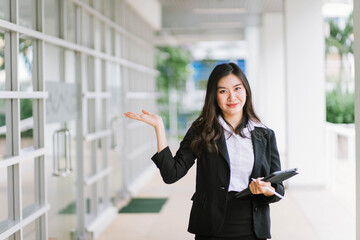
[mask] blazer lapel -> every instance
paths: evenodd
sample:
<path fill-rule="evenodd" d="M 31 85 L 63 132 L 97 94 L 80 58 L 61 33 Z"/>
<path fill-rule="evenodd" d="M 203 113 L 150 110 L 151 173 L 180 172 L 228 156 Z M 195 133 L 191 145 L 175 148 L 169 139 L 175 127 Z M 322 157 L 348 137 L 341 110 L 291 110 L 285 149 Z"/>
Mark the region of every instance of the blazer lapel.
<path fill-rule="evenodd" d="M 218 149 L 223 158 L 225 159 L 229 166 L 230 166 L 230 162 L 225 139 L 224 132 L 220 135 L 222 136 L 217 140 L 217 143 Z"/>
<path fill-rule="evenodd" d="M 252 141 L 253 145 L 254 157 L 254 164 L 253 169 L 251 175 L 251 177 L 258 177 L 260 173 L 259 171 L 260 169 L 262 156 L 265 150 L 266 146 L 266 140 L 264 136 L 264 131 L 261 129 L 263 128 L 255 127 L 256 128 L 252 131 L 251 132 Z"/>

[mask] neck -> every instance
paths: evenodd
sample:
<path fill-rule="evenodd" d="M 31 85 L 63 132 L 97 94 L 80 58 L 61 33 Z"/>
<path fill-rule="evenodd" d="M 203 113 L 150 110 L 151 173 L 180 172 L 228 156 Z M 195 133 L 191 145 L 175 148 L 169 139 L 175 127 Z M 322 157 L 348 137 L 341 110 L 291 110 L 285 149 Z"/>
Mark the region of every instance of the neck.
<path fill-rule="evenodd" d="M 236 127 L 241 123 L 243 116 L 242 112 L 241 115 L 237 115 L 225 116 L 224 114 L 224 119 L 234 128 L 232 129 L 236 129 Z"/>

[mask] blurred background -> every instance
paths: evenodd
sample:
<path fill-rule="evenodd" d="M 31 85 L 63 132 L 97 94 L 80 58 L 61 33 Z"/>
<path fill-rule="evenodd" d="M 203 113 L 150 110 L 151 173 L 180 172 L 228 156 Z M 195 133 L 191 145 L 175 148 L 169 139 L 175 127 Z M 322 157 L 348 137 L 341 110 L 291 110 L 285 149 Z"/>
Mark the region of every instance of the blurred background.
<path fill-rule="evenodd" d="M 355 135 L 354 112 L 355 82 L 353 12 L 353 0 L 146 0 L 18 0 L 0 0 L 0 204 L 5 207 L 0 213 L 0 239 L 95 239 L 116 217 L 119 204 L 137 194 L 156 171 L 150 159 L 157 148 L 153 129 L 142 123 L 124 119 L 123 112 L 139 112 L 143 109 L 160 114 L 164 121 L 170 146 L 175 150 L 189 127 L 199 114 L 203 105 L 207 80 L 212 69 L 218 64 L 231 61 L 237 63 L 246 74 L 252 88 L 255 108 L 263 123 L 275 131 L 283 169 L 298 167 L 300 174 L 286 183 L 289 196 L 289 205 L 274 207 L 274 239 L 290 239 L 277 229 L 287 226 L 281 219 L 295 217 L 299 213 L 305 223 L 303 232 L 298 239 L 355 239 Z M 300 222 L 299 229 L 289 227 L 290 231 L 302 230 Z"/>

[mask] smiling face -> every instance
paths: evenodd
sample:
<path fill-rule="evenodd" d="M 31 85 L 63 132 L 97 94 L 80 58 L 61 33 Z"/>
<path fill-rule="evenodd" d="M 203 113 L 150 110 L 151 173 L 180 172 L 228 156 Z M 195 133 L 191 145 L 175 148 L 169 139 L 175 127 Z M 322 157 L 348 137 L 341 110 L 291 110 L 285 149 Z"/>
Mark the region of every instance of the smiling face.
<path fill-rule="evenodd" d="M 219 106 L 226 121 L 230 123 L 235 127 L 232 123 L 238 123 L 241 121 L 243 114 L 243 108 L 246 102 L 246 91 L 244 86 L 242 82 L 238 77 L 233 74 L 230 74 L 226 76 L 221 78 L 218 83 L 217 88 L 217 102 Z"/>

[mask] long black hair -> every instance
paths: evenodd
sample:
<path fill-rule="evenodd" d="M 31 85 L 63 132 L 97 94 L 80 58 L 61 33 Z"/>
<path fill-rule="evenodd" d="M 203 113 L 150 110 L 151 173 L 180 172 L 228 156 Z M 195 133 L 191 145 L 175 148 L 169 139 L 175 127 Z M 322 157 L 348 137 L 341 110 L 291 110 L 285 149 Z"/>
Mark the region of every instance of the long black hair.
<path fill-rule="evenodd" d="M 245 75 L 238 65 L 234 63 L 225 63 L 216 66 L 211 73 L 208 80 L 204 106 L 200 115 L 192 124 L 192 129 L 195 133 L 191 145 L 193 152 L 199 157 L 201 153 L 205 148 L 211 152 L 215 150 L 217 153 L 218 149 L 215 142 L 223 135 L 222 127 L 218 121 L 219 114 L 222 116 L 222 112 L 217 102 L 217 89 L 220 79 L 232 73 L 240 79 L 246 91 L 247 98 L 243 110 L 243 118 L 239 125 L 235 127 L 234 132 L 243 137 L 245 137 L 242 131 L 247 125 L 250 120 L 260 123 L 261 122 L 259 118 L 256 114 L 253 107 L 251 90 L 247 79 Z M 230 127 L 233 127 L 229 124 Z"/>

